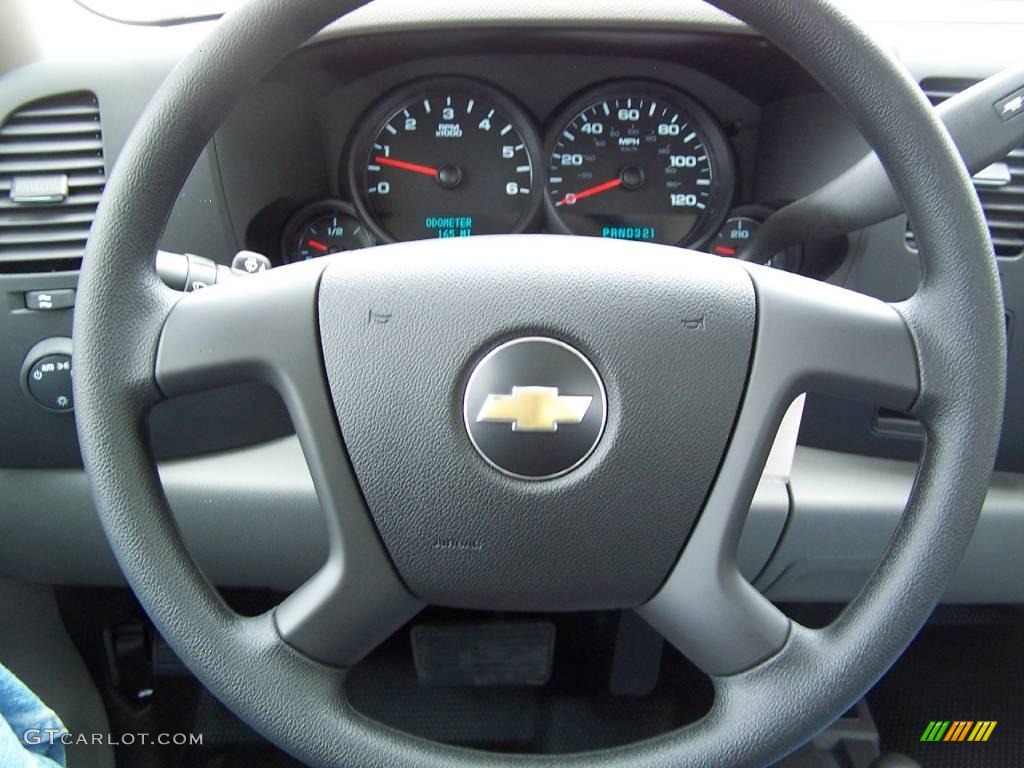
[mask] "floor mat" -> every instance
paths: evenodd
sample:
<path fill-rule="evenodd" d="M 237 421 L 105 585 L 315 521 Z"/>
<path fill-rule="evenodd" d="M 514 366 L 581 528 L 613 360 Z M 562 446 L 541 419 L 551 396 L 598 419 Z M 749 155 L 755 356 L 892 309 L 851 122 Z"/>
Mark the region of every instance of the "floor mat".
<path fill-rule="evenodd" d="M 558 616 L 554 674 L 545 688 L 471 689 L 422 688 L 417 684 L 408 631 L 398 633 L 351 672 L 349 698 L 366 715 L 411 733 L 455 744 L 522 753 L 561 753 L 631 743 L 700 718 L 712 703 L 710 682 L 674 650 L 665 647 L 658 684 L 649 695 L 634 697 L 610 694 L 618 616 L 609 614 Z M 1017 608 L 940 608 L 904 656 L 867 697 L 880 732 L 882 750 L 909 754 L 925 768 L 1024 768 L 1024 611 Z M 232 715 L 189 675 L 159 678 L 149 707 L 120 706 L 107 678 L 103 628 L 145 622 L 144 614 L 125 590 L 74 590 L 61 605 L 66 624 L 106 695 L 113 733 L 203 733 L 203 748 L 121 746 L 117 763 L 135 768 L 218 768 L 241 765 L 257 768 L 289 768 L 300 765 L 270 745 Z M 929 721 L 993 720 L 998 722 L 986 743 L 920 742 Z M 787 612 L 810 627 L 826 625 L 841 607 L 787 607 Z M 458 620 L 463 614 L 427 609 L 426 618 Z M 267 607 L 262 604 L 251 607 L 254 613 Z"/>
<path fill-rule="evenodd" d="M 662 656 L 660 680 L 653 691 L 640 697 L 613 695 L 609 690 L 613 642 L 618 625 L 617 614 L 559 616 L 553 678 L 544 687 L 470 688 L 425 688 L 418 684 L 407 633 L 399 633 L 352 670 L 347 681 L 348 696 L 355 708 L 367 716 L 402 731 L 449 744 L 501 752 L 555 754 L 598 749 L 627 744 L 658 735 L 700 718 L 709 709 L 713 694 L 708 678 L 667 645 L 658 644 Z"/>
<path fill-rule="evenodd" d="M 183 756 L 180 765 L 184 768 L 233 768 L 240 765 L 248 768 L 301 768 L 301 764 L 266 741 L 234 715 L 206 690 L 202 689 L 197 703 L 192 732 L 203 735 L 203 746 L 190 748 Z"/>
<path fill-rule="evenodd" d="M 1024 764 L 1024 615 L 1016 608 L 967 609 L 941 608 L 904 655 L 867 697 L 880 732 L 883 749 L 908 754 L 927 768 L 1021 768 Z M 930 721 L 998 721 L 987 742 L 921 742 L 921 738 Z"/>

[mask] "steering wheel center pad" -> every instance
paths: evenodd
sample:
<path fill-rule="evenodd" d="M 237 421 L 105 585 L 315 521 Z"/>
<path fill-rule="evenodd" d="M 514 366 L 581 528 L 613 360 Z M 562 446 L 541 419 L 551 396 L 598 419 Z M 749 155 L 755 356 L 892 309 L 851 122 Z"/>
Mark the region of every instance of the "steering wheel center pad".
<path fill-rule="evenodd" d="M 723 454 L 746 381 L 754 330 L 755 300 L 752 282 L 744 268 L 698 253 L 586 238 L 526 236 L 469 238 L 458 242 L 411 243 L 388 248 L 388 260 L 343 259 L 325 269 L 319 293 L 320 328 L 327 374 L 345 443 L 367 504 L 398 571 L 413 594 L 428 603 L 464 608 L 535 611 L 619 608 L 645 603 L 663 583 L 704 503 Z M 593 456 L 560 478 L 532 482 L 505 476 L 477 456 L 460 415 L 467 382 L 478 361 L 502 343 L 522 337 L 548 337 L 573 346 L 594 364 L 607 391 L 607 426 Z M 532 452 L 542 458 L 588 425 L 562 424 L 548 433 L 517 431 L 508 422 L 485 427 L 511 451 Z M 507 363 L 514 368 L 494 382 L 495 396 L 509 395 L 513 386 L 556 386 L 559 375 L 557 360 L 530 368 L 539 351 Z"/>

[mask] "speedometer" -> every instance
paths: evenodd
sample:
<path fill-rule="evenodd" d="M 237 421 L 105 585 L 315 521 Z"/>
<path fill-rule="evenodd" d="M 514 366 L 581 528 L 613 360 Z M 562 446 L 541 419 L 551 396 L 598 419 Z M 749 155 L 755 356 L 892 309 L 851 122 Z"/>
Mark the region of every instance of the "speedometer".
<path fill-rule="evenodd" d="M 382 241 L 397 241 L 522 232 L 538 214 L 542 195 L 535 182 L 534 158 L 539 157 L 539 142 L 531 122 L 513 101 L 491 88 L 472 80 L 444 79 L 417 84 L 390 97 L 367 122 L 362 134 L 357 140 L 350 167 L 350 179 L 359 212 Z"/>
<path fill-rule="evenodd" d="M 730 205 L 734 187 L 733 166 L 728 144 L 711 115 L 689 97 L 649 83 L 619 83 L 588 94 L 576 102 L 556 124 L 548 143 L 547 204 L 555 229 L 574 234 L 692 246 L 698 246 L 716 231 Z"/>

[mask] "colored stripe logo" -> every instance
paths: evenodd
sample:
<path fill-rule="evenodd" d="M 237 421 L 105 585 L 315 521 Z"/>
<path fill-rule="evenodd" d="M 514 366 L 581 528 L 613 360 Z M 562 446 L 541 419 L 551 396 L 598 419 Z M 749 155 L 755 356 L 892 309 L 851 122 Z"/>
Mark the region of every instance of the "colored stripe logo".
<path fill-rule="evenodd" d="M 923 742 L 962 742 L 966 741 L 975 742 L 983 742 L 988 740 L 998 721 L 930 721 L 920 739 Z"/>

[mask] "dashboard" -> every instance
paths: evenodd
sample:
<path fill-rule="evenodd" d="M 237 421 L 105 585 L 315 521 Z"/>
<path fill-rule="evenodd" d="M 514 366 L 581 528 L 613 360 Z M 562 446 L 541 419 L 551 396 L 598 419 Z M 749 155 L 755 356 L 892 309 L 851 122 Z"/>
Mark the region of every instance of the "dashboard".
<path fill-rule="evenodd" d="M 341 173 L 355 206 L 328 200 L 313 203 L 289 221 L 282 247 L 283 260 L 294 261 L 386 242 L 542 231 L 700 247 L 716 233 L 730 207 L 735 186 L 734 164 L 726 133 L 705 108 L 684 92 L 658 81 L 610 81 L 568 97 L 567 106 L 540 127 L 516 99 L 484 81 L 467 78 L 439 78 L 408 83 L 383 98 L 361 117 Z M 728 245 L 717 244 L 720 253 L 730 252 Z"/>
<path fill-rule="evenodd" d="M 508 232 L 549 232 L 656 242 L 732 257 L 773 210 L 818 188 L 857 162 L 869 149 L 847 114 L 798 65 L 752 31 L 689 0 L 639 0 L 635 3 L 526 2 L 497 12 L 470 0 L 415 4 L 382 0 L 296 50 L 240 100 L 200 158 L 167 221 L 161 248 L 230 264 L 237 250 L 256 250 L 277 265 L 340 252 L 344 258 L 383 258 L 387 249 L 364 250 L 395 241 Z M 25 60 L 7 61 L 20 50 L 0 48 L 0 121 L 37 119 L 40 103 L 91 115 L 99 156 L 64 155 L 100 171 L 59 210 L 48 235 L 61 244 L 58 260 L 44 243 L 18 263 L 3 249 L 19 228 L 0 228 L 0 481 L 1 559 L 9 576 L 39 583 L 110 584 L 121 580 L 91 506 L 71 413 L 42 408 L 25 393 L 26 356 L 47 338 L 71 339 L 72 307 L 31 308 L 27 295 L 74 296 L 78 262 L 63 240 L 89 223 L 101 187 L 138 115 L 175 62 L 199 43 L 209 23 L 140 28 L 99 19 L 71 2 L 66 13 L 47 18 L 37 0 L 14 0 L 39 25 L 24 30 Z M 181 529 L 201 564 L 218 584 L 289 590 L 317 569 L 325 553 L 322 516 L 287 414 L 274 391 L 244 386 L 161 403 L 150 416 L 150 440 Z M 912 420 L 862 404 L 809 396 L 791 477 L 759 491 L 741 550 L 747 574 L 773 598 L 796 600 L 842 600 L 857 592 L 890 537 L 913 479 L 923 436 Z M 998 260 L 1009 314 L 1009 393 L 997 475 L 971 551 L 947 597 L 961 601 L 1023 600 L 1024 398 L 1019 397 L 1024 364 L 1024 339 L 1013 326 L 1024 305 L 1024 251 L 1017 247 Z M 906 2 L 871 29 L 897 52 L 916 80 L 949 89 L 990 75 L 1013 61 L 1024 22 L 1024 4 L 1003 0 L 942 9 Z M 903 216 L 820 247 L 777 255 L 772 264 L 892 301 L 911 296 L 922 276 Z M 3 198 L 0 223 L 14 214 Z M 86 99 L 50 104 L 69 93 Z M 1008 196 L 1020 184 L 986 194 Z"/>
<path fill-rule="evenodd" d="M 480 54 L 480 32 L 458 31 L 446 36 L 443 56 L 410 35 L 396 34 L 382 48 L 407 54 L 393 61 L 376 45 L 373 70 L 325 83 L 313 75 L 332 68 L 333 49 L 318 46 L 298 52 L 273 84 L 247 98 L 217 136 L 216 147 L 233 221 L 247 223 L 239 234 L 246 247 L 284 263 L 399 241 L 511 233 L 553 233 L 646 241 L 734 257 L 770 212 L 791 197 L 759 198 L 754 182 L 762 110 L 759 78 L 744 80 L 719 62 L 753 57 L 785 73 L 796 69 L 771 48 L 730 36 L 700 36 L 681 52 L 669 37 L 624 32 L 556 33 L 530 30 L 532 54 L 524 50 L 522 31 L 485 33 L 487 54 Z M 795 268 L 799 256 L 781 254 L 777 265 Z M 788 89 L 809 87 L 806 76 L 793 76 Z M 780 95 L 777 83 L 765 92 Z M 373 40 L 353 42 L 358 50 Z"/>

